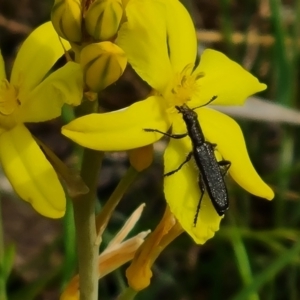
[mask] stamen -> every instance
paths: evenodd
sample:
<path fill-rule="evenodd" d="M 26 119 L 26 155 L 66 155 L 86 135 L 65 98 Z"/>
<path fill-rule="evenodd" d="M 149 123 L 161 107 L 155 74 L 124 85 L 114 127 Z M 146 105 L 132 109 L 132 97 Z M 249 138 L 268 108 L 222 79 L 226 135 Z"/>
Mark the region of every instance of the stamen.
<path fill-rule="evenodd" d="M 0 87 L 0 114 L 7 116 L 12 114 L 15 110 L 21 103 L 19 99 L 17 98 L 18 94 L 18 90 L 11 84 L 5 79 L 4 78 L 1 82 Z"/>

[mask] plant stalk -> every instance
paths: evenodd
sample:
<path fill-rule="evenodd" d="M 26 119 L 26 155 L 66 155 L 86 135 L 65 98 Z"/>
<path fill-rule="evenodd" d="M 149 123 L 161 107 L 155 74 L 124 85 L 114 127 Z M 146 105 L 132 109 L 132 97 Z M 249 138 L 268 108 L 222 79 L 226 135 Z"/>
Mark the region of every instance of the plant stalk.
<path fill-rule="evenodd" d="M 74 215 L 77 241 L 80 288 L 80 300 L 98 300 L 98 254 L 99 250 L 96 241 L 97 236 L 95 222 L 95 206 L 97 182 L 98 175 L 103 157 L 103 153 L 88 149 L 84 149 L 81 172 L 81 177 L 90 190 L 87 194 L 81 195 L 73 199 Z"/>

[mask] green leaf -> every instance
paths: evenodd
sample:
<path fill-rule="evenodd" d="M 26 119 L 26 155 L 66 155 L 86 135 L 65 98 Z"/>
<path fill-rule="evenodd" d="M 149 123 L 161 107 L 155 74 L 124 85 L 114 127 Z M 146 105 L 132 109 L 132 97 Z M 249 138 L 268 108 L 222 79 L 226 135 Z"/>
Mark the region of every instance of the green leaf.
<path fill-rule="evenodd" d="M 11 272 L 13 266 L 15 255 L 15 247 L 14 245 L 10 245 L 5 249 L 4 254 L 2 268 L 2 273 L 5 280 L 6 282 Z"/>
<path fill-rule="evenodd" d="M 244 300 L 249 298 L 249 296 L 258 291 L 262 286 L 270 281 L 275 276 L 285 267 L 298 257 L 300 252 L 300 239 L 292 248 L 287 250 L 269 265 L 265 270 L 254 277 L 252 282 L 238 293 L 235 297 L 231 298 L 234 300 Z"/>

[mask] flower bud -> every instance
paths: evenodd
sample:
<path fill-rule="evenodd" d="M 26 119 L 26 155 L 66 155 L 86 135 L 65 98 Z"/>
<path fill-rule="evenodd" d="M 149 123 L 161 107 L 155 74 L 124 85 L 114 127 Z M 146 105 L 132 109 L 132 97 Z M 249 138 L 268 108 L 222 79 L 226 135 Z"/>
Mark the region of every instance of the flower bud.
<path fill-rule="evenodd" d="M 85 24 L 87 32 L 93 37 L 97 40 L 102 41 L 108 40 L 115 36 L 119 28 L 120 24 L 123 14 L 123 8 L 121 0 L 95 0 L 89 8 L 86 15 L 85 20 Z"/>
<path fill-rule="evenodd" d="M 99 43 L 94 43 L 87 46 L 81 51 L 80 58 L 80 63 L 83 69 L 85 81 L 87 85 L 92 91 L 97 92 L 103 90 L 104 88 L 118 80 L 123 73 L 127 63 L 127 59 L 124 52 L 121 48 L 114 44 L 110 42 L 101 42 Z"/>
<path fill-rule="evenodd" d="M 82 18 L 81 0 L 55 0 L 55 2 L 51 12 L 51 18 L 53 25 L 59 36 L 71 42 L 80 42 L 82 38 L 81 28 Z"/>

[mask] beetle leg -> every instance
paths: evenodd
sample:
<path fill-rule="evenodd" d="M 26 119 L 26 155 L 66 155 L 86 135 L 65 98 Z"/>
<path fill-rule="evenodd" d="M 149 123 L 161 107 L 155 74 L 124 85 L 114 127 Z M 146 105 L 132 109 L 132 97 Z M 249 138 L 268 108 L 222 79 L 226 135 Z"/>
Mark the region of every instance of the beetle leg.
<path fill-rule="evenodd" d="M 226 160 L 221 160 L 223 161 L 219 161 L 218 163 L 221 168 L 221 172 L 223 176 L 224 177 L 227 173 L 231 165 L 231 162 Z"/>
<path fill-rule="evenodd" d="M 188 133 L 180 134 L 171 134 L 160 131 L 156 129 L 144 128 L 143 130 L 147 132 L 155 132 L 160 133 L 171 138 L 178 139 L 180 139 L 185 137 L 189 134 Z"/>
<path fill-rule="evenodd" d="M 200 199 L 197 206 L 195 215 L 193 223 L 194 227 L 196 227 L 198 217 L 199 213 L 202 200 L 203 197 L 205 192 L 205 186 L 203 181 L 201 177 L 199 175 L 198 182 L 200 189 L 201 194 Z"/>
<path fill-rule="evenodd" d="M 184 164 L 185 164 L 191 159 L 193 152 L 190 152 L 187 156 L 184 162 L 180 164 L 180 166 L 176 169 L 165 174 L 164 173 L 164 177 L 169 176 L 177 172 L 181 169 Z"/>

